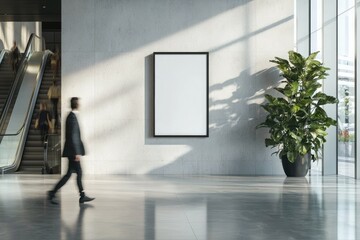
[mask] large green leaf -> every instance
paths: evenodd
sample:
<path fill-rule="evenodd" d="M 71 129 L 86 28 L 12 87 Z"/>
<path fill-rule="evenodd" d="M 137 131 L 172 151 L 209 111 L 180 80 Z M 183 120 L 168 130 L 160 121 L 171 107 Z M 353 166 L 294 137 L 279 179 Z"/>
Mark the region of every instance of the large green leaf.
<path fill-rule="evenodd" d="M 260 106 L 262 107 L 262 108 L 268 112 L 271 112 L 271 108 L 269 104 L 265 104 Z"/>
<path fill-rule="evenodd" d="M 294 51 L 289 51 L 289 60 L 294 66 L 298 67 L 302 67 L 304 65 L 305 61 L 305 59 L 301 56 L 302 55 Z"/>
<path fill-rule="evenodd" d="M 274 89 L 279 92 L 283 94 L 284 94 L 284 88 L 275 87 Z"/>
<path fill-rule="evenodd" d="M 290 162 L 294 163 L 295 161 L 296 156 L 295 156 L 294 152 L 290 151 L 287 152 L 287 157 Z"/>
<path fill-rule="evenodd" d="M 301 107 L 300 106 L 295 104 L 296 105 L 293 105 L 291 109 L 292 113 L 296 113 L 301 110 Z"/>
<path fill-rule="evenodd" d="M 326 136 L 327 135 L 326 131 L 325 131 L 321 129 L 318 129 L 315 131 L 318 136 Z"/>
<path fill-rule="evenodd" d="M 317 92 L 313 97 L 314 100 L 317 100 L 326 99 L 327 95 L 325 93 L 321 92 Z"/>
<path fill-rule="evenodd" d="M 297 141 L 295 142 L 301 142 L 302 138 L 294 133 L 292 132 L 290 132 L 290 136 L 294 139 Z"/>
<path fill-rule="evenodd" d="M 274 139 L 267 138 L 266 137 L 265 142 L 266 147 L 271 146 L 278 144 L 279 143 L 273 140 Z"/>
<path fill-rule="evenodd" d="M 299 145 L 298 150 L 298 151 L 301 155 L 305 155 L 308 151 L 308 150 L 305 145 Z"/>
<path fill-rule="evenodd" d="M 315 52 L 314 52 L 309 55 L 306 59 L 307 64 L 308 63 L 311 62 L 315 59 L 319 52 L 319 51 Z"/>
<path fill-rule="evenodd" d="M 271 104 L 276 98 L 268 94 L 265 94 L 265 96 L 266 100 L 270 102 Z"/>
<path fill-rule="evenodd" d="M 275 60 L 270 60 L 270 62 L 275 63 L 279 65 L 281 65 L 285 67 L 289 67 L 290 65 L 288 61 L 288 60 L 278 57 L 275 57 Z"/>
<path fill-rule="evenodd" d="M 316 107 L 314 113 L 312 117 L 317 120 L 321 120 L 323 121 L 325 120 L 326 122 L 327 116 L 327 112 L 326 114 L 325 110 L 320 107 Z"/>
<path fill-rule="evenodd" d="M 311 135 L 313 139 L 316 139 L 317 135 L 318 136 L 316 132 L 310 132 Z"/>

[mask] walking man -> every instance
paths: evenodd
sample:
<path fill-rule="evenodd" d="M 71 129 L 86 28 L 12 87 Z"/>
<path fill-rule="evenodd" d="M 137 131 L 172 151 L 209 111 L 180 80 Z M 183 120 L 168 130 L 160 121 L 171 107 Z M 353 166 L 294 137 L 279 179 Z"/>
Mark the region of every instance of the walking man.
<path fill-rule="evenodd" d="M 79 100 L 76 96 L 71 99 L 71 108 L 72 110 L 69 114 L 66 120 L 65 143 L 63 153 L 63 157 L 67 157 L 69 161 L 67 173 L 63 177 L 56 185 L 52 191 L 48 191 L 48 199 L 53 203 L 57 203 L 53 201 L 55 197 L 56 192 L 68 181 L 72 173 L 76 171 L 77 177 L 77 185 L 79 190 L 80 196 L 79 203 L 89 202 L 96 198 L 91 198 L 85 195 L 84 190 L 82 184 L 82 171 L 80 162 L 81 156 L 85 155 L 84 146 L 81 139 L 80 130 L 79 124 L 77 118 L 79 106 Z"/>

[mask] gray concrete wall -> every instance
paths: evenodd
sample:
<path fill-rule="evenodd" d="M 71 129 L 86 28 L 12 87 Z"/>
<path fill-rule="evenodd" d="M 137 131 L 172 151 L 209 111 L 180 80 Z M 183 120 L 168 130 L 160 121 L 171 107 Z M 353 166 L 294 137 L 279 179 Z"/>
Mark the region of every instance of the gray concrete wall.
<path fill-rule="evenodd" d="M 80 96 L 82 104 L 81 117 L 83 138 L 87 149 L 87 154 L 83 160 L 84 172 L 92 174 L 225 174 L 248 175 L 274 175 L 283 174 L 280 160 L 276 156 L 270 157 L 271 150 L 264 147 L 264 139 L 267 133 L 265 129 L 255 130 L 255 126 L 264 120 L 265 115 L 259 106 L 264 100 L 264 95 L 278 80 L 278 73 L 273 70 L 269 60 L 276 56 L 287 57 L 287 51 L 294 48 L 294 1 L 282 0 L 277 1 L 263 0 L 138 0 L 134 1 L 116 0 L 62 0 L 62 122 L 65 123 L 66 114 L 69 110 L 69 99 L 73 96 Z M 157 51 L 210 51 L 210 113 L 210 138 L 152 138 L 152 65 L 151 54 Z"/>

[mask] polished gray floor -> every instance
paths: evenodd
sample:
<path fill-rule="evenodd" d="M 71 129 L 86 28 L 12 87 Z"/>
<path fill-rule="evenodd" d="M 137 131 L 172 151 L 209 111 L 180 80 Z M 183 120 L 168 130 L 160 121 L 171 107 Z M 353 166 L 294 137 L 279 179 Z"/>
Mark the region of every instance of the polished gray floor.
<path fill-rule="evenodd" d="M 60 205 L 52 205 L 46 200 L 45 192 L 55 184 L 59 176 L 43 175 L 0 175 L 0 239 L 45 239 L 150 239 L 177 240 L 224 239 L 318 239 L 360 239 L 360 190 L 356 180 L 343 177 L 328 177 L 314 176 L 310 178 L 290 179 L 283 177 L 193 176 L 189 177 L 167 176 L 158 177 L 144 176 L 84 176 L 84 183 L 87 194 L 97 198 L 93 203 L 79 206 L 76 185 L 74 176 L 58 195 Z"/>

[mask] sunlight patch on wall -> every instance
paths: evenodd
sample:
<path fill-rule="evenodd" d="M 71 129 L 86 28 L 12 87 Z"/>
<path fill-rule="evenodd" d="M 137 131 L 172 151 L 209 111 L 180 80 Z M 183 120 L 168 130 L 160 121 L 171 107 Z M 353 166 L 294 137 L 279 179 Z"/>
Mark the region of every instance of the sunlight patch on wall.
<path fill-rule="evenodd" d="M 227 103 L 222 103 L 224 104 L 213 104 L 209 107 L 209 111 L 219 110 L 228 109 L 229 107 Z"/>
<path fill-rule="evenodd" d="M 238 91 L 238 88 L 237 84 L 233 84 L 231 85 L 225 86 L 221 89 L 217 89 L 210 92 L 209 96 L 211 100 L 212 101 L 218 101 L 225 100 L 231 98 L 236 91 Z"/>
<path fill-rule="evenodd" d="M 238 44 L 237 40 L 247 35 L 247 29 L 241 28 L 234 30 L 229 23 L 229 19 L 239 18 L 239 16 L 244 16 L 243 19 L 239 19 L 239 21 L 246 21 L 245 17 L 246 10 L 243 6 L 239 6 L 219 14 L 213 17 L 196 24 L 190 26 L 182 30 L 162 38 L 157 41 L 144 46 L 144 48 L 149 48 L 158 51 L 208 51 L 224 46 L 224 48 L 231 48 L 233 49 Z M 209 39 L 217 39 L 217 41 L 209 41 Z M 221 38 L 218 37 L 221 32 Z M 233 44 L 229 44 L 230 41 Z M 188 37 L 191 36 L 191 39 Z"/>

